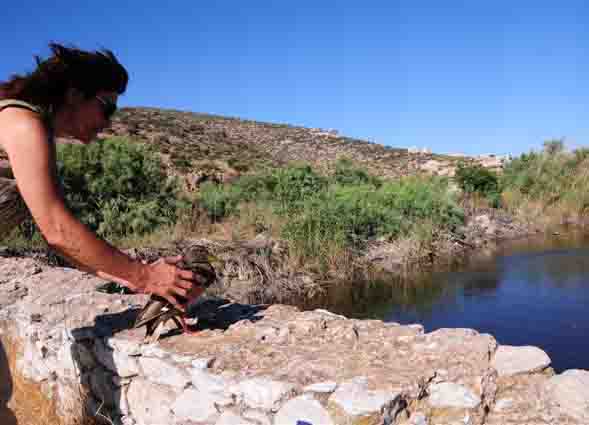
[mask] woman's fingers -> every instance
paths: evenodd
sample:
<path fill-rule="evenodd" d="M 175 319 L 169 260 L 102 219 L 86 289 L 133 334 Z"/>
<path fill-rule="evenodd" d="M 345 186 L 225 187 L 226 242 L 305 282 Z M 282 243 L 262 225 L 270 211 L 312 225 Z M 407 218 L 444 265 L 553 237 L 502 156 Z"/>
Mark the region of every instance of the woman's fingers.
<path fill-rule="evenodd" d="M 195 285 L 189 281 L 185 280 L 177 280 L 175 283 L 175 285 L 179 287 L 184 289 L 189 290 Z"/>
<path fill-rule="evenodd" d="M 187 298 L 188 292 L 188 290 L 180 287 L 178 286 L 176 286 L 171 288 L 171 292 L 172 292 L 183 298 Z"/>
<path fill-rule="evenodd" d="M 179 269 L 178 272 L 178 276 L 182 279 L 191 281 L 196 280 L 196 274 L 189 270 Z"/>
<path fill-rule="evenodd" d="M 172 265 L 174 265 L 181 261 L 183 257 L 181 256 L 183 255 L 178 255 L 174 256 L 164 257 L 165 264 L 166 263 Z"/>
<path fill-rule="evenodd" d="M 209 281 L 210 279 L 211 278 L 199 273 L 195 273 L 189 270 L 178 269 L 177 276 L 186 281 L 194 282 L 200 285 L 206 285 Z"/>

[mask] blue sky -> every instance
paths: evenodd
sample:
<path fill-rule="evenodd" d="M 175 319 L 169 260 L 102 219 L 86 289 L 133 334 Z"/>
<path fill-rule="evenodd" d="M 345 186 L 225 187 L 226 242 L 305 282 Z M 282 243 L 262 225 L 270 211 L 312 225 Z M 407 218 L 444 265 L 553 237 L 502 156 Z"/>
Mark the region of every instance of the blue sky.
<path fill-rule="evenodd" d="M 548 138 L 565 137 L 569 148 L 589 144 L 589 3 L 580 1 L 374 1 L 208 1 L 103 1 L 97 2 L 58 1 L 29 3 L 11 2 L 4 6 L 0 36 L 0 81 L 12 74 L 32 70 L 34 53 L 46 57 L 48 41 L 73 43 L 84 49 L 111 48 L 130 72 L 131 82 L 120 103 L 125 106 L 154 106 L 314 127 L 338 129 L 341 133 L 397 147 L 430 147 L 434 152 L 497 153 L 518 154 L 540 146 Z"/>

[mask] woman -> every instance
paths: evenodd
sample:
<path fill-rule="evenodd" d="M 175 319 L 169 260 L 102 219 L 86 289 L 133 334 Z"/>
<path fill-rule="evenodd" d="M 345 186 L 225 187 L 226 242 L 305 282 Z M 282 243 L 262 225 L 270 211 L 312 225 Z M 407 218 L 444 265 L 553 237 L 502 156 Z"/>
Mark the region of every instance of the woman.
<path fill-rule="evenodd" d="M 50 47 L 52 54 L 46 61 L 36 57 L 37 67 L 33 72 L 23 76 L 14 76 L 8 81 L 0 84 L 0 150 L 7 154 L 11 172 L 0 173 L 0 240 L 26 217 L 29 211 L 49 245 L 73 264 L 100 277 L 120 283 L 136 292 L 158 294 L 183 311 L 176 297 L 186 299 L 199 284 L 201 277 L 176 266 L 182 256 L 163 258 L 151 264 L 136 261 L 99 238 L 72 215 L 65 204 L 57 178 L 56 167 L 56 153 L 54 136 L 65 136 L 77 139 L 86 144 L 91 143 L 99 131 L 109 125 L 109 120 L 115 111 L 118 96 L 125 91 L 128 80 L 127 71 L 109 50 L 90 52 L 51 43 Z M 10 392 L 10 382 L 0 382 L 0 413 Z M 6 370 L 2 371 L 2 350 L 0 346 L 0 380 L 10 376 Z"/>

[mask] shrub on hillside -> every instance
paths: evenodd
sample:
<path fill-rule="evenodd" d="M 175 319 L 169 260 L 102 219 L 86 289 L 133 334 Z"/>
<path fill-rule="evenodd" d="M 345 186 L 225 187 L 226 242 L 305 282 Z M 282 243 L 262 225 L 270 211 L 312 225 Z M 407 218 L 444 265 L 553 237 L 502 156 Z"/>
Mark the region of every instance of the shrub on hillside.
<path fill-rule="evenodd" d="M 377 237 L 394 238 L 409 234 L 415 227 L 425 220 L 432 220 L 436 226 L 453 232 L 463 221 L 465 215 L 448 192 L 447 181 L 436 178 L 406 178 L 393 182 L 385 183 L 378 189 L 368 185 L 362 186 L 335 186 L 306 200 L 299 214 L 292 214 L 288 223 L 284 229 L 284 236 L 293 242 L 302 251 L 311 256 L 320 255 L 319 248 L 330 241 L 348 246 L 358 246 L 368 239 Z"/>
<path fill-rule="evenodd" d="M 273 200 L 278 203 L 278 208 L 283 212 L 297 209 L 301 207 L 303 201 L 321 192 L 327 188 L 327 179 L 319 175 L 308 165 L 297 165 L 276 170 L 272 175 L 271 184 L 269 188 L 272 195 Z"/>
<path fill-rule="evenodd" d="M 380 179 L 367 173 L 366 171 L 354 165 L 350 159 L 339 159 L 336 163 L 333 179 L 336 183 L 344 185 L 363 185 L 368 184 L 379 188 L 382 183 Z"/>
<path fill-rule="evenodd" d="M 496 173 L 480 165 L 467 165 L 461 162 L 456 169 L 455 178 L 460 188 L 467 193 L 479 193 L 486 196 L 487 195 L 498 192 L 499 186 L 499 181 Z"/>
<path fill-rule="evenodd" d="M 499 177 L 496 173 L 480 165 L 467 165 L 461 162 L 457 167 L 455 175 L 455 179 L 459 186 L 465 193 L 470 194 L 477 193 L 488 199 L 493 207 L 498 207 L 500 203 L 500 198 Z"/>
<path fill-rule="evenodd" d="M 222 186 L 212 182 L 206 182 L 200 186 L 200 204 L 207 212 L 210 218 L 214 220 L 218 220 L 231 215 L 237 212 L 238 204 L 246 198 L 243 191 L 239 187 L 234 185 L 226 186 Z"/>
<path fill-rule="evenodd" d="M 86 146 L 73 144 L 57 145 L 57 167 L 58 177 L 63 186 L 66 203 L 72 212 L 85 224 L 99 235 L 106 238 L 114 238 L 145 234 L 151 232 L 161 225 L 174 223 L 181 209 L 187 204 L 179 198 L 179 183 L 175 180 L 168 180 L 158 155 L 143 145 L 130 142 L 123 138 L 114 138 L 100 141 Z M 21 225 L 21 230 L 26 239 L 33 239 L 38 231 L 31 231 L 32 221 Z"/>
<path fill-rule="evenodd" d="M 448 188 L 448 179 L 434 177 L 426 178 L 411 177 L 384 183 L 361 172 L 352 171 L 346 166 L 345 171 L 326 178 L 318 175 L 309 166 L 293 166 L 267 173 L 240 178 L 231 185 L 221 186 L 213 184 L 202 185 L 200 202 L 213 218 L 220 218 L 239 213 L 239 204 L 246 203 L 267 204 L 279 216 L 286 219 L 282 231 L 283 237 L 291 242 L 296 250 L 305 258 L 324 258 L 326 251 L 336 248 L 359 247 L 369 239 L 383 237 L 392 239 L 409 234 L 426 220 L 442 230 L 453 231 L 464 221 L 464 215 Z"/>
<path fill-rule="evenodd" d="M 150 232 L 161 225 L 175 223 L 180 209 L 187 205 L 179 196 L 179 185 L 177 179 L 168 179 L 157 153 L 145 145 L 131 142 L 124 138 L 112 138 L 84 146 L 69 144 L 60 146 L 58 150 L 58 172 L 64 188 L 67 203 L 74 213 L 93 230 L 102 236 L 127 236 L 133 234 L 142 235 Z"/>
<path fill-rule="evenodd" d="M 221 218 L 236 213 L 238 204 L 247 201 L 269 201 L 280 215 L 289 211 L 299 209 L 305 199 L 322 191 L 327 187 L 327 180 L 313 171 L 310 166 L 304 166 L 296 165 L 266 173 L 241 177 L 232 184 L 223 186 L 211 183 L 203 185 L 200 192 L 201 205 L 207 210 L 211 218 Z"/>

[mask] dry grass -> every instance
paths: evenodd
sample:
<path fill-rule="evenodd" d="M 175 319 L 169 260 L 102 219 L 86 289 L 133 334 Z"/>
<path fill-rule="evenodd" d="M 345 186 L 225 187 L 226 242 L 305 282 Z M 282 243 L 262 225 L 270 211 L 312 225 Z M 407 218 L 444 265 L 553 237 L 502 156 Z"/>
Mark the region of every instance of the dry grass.
<path fill-rule="evenodd" d="M 41 384 L 32 381 L 24 377 L 17 371 L 16 364 L 17 355 L 21 347 L 12 339 L 3 336 L 1 340 L 7 352 L 11 372 L 13 381 L 13 395 L 9 405 L 16 417 L 19 425 L 99 425 L 103 423 L 85 415 L 81 403 L 76 406 L 67 409 L 72 412 L 79 412 L 79 415 L 72 414 L 70 417 L 65 418 L 58 415 L 56 407 L 56 401 L 48 398 L 42 391 Z"/>
<path fill-rule="evenodd" d="M 531 197 L 523 195 L 519 192 L 510 190 L 503 193 L 502 197 L 504 208 L 507 211 L 519 222 L 530 228 L 537 228 L 543 231 L 547 231 L 553 228 L 569 222 L 573 222 L 581 220 L 583 216 L 583 212 L 578 203 L 562 200 L 557 202 L 551 203 L 543 199 L 532 199 Z"/>

